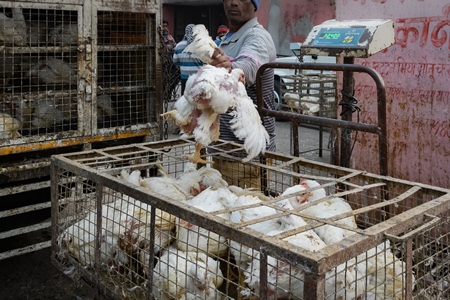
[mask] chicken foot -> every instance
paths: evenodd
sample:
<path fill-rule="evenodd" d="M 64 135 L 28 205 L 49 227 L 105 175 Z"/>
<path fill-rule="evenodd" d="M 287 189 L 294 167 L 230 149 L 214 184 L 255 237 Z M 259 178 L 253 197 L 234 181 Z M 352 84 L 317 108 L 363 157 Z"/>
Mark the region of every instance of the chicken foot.
<path fill-rule="evenodd" d="M 196 145 L 196 149 L 193 155 L 191 156 L 187 155 L 188 160 L 192 162 L 193 163 L 209 164 L 213 164 L 215 162 L 201 159 L 200 154 L 200 152 L 203 147 L 204 146 L 200 143 L 197 143 Z"/>
<path fill-rule="evenodd" d="M 172 110 L 165 113 L 159 115 L 163 117 L 167 120 L 170 120 L 171 119 L 175 121 L 177 120 L 176 118 L 177 110 Z"/>

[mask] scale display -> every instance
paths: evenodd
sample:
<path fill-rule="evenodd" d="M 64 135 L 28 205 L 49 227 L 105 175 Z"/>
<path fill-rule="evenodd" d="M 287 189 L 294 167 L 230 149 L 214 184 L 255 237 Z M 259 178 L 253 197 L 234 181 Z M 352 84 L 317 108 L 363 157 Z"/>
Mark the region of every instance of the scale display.
<path fill-rule="evenodd" d="M 393 20 L 379 19 L 341 20 L 333 20 L 326 21 L 319 25 L 314 26 L 303 43 L 300 51 L 302 55 L 332 56 L 343 57 L 360 57 L 358 58 L 368 57 L 394 44 L 395 40 L 394 24 Z"/>
<path fill-rule="evenodd" d="M 312 44 L 318 46 L 329 46 L 327 47 L 333 46 L 337 47 L 352 46 L 356 46 L 360 39 L 366 29 L 364 28 L 322 28 L 315 39 Z"/>

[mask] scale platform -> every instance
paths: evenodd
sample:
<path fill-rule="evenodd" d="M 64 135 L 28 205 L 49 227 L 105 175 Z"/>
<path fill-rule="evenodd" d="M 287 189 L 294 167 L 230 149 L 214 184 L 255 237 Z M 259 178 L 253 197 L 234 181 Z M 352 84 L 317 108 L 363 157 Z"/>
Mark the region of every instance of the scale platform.
<path fill-rule="evenodd" d="M 362 19 L 360 20 L 328 20 L 321 24 L 314 27 L 307 37 L 300 50 L 302 55 L 332 56 L 343 57 L 366 58 L 394 44 L 395 40 L 394 24 L 393 20 L 377 19 Z"/>

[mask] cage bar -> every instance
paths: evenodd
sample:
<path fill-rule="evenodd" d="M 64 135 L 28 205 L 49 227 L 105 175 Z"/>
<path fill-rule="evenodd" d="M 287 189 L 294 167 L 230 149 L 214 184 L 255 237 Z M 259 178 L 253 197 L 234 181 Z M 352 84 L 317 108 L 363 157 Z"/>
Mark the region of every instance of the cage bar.
<path fill-rule="evenodd" d="M 53 260 L 62 271 L 74 266 L 85 277 L 111 297 L 170 299 L 179 297 L 209 299 L 355 299 L 375 297 L 382 299 L 421 299 L 447 294 L 448 215 L 450 210 L 450 190 L 316 162 L 297 157 L 269 152 L 264 157 L 246 164 L 263 170 L 265 183 L 262 190 L 240 188 L 230 185 L 216 169 L 190 165 L 184 156 L 195 150 L 195 141 L 180 139 L 127 145 L 54 156 L 52 160 L 53 179 Z M 243 150 L 240 145 L 220 140 L 204 155 L 213 157 L 219 170 L 222 161 L 241 161 L 233 154 Z M 332 205 L 347 207 L 342 209 L 328 210 Z M 294 192 L 286 194 L 289 188 L 298 188 Z M 317 214 L 317 208 L 329 216 Z M 328 232 L 341 232 L 340 236 Z"/>

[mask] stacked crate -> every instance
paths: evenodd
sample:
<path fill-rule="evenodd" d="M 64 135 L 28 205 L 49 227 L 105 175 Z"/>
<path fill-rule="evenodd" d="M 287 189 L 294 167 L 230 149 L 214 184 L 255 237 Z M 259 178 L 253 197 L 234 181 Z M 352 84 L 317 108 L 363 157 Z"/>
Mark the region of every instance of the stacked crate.
<path fill-rule="evenodd" d="M 0 23 L 0 90 L 0 195 L 2 199 L 0 209 L 0 239 L 5 247 L 0 248 L 0 259 L 50 246 L 48 230 L 50 229 L 49 168 L 51 155 L 147 140 L 157 140 L 160 136 L 159 115 L 162 104 L 162 91 L 161 70 L 158 53 L 160 44 L 158 31 L 161 5 L 159 1 L 140 1 L 132 6 L 114 1 L 67 1 L 62 4 L 43 3 L 34 1 L 0 1 L 3 17 Z M 24 233 L 29 236 L 16 243 Z"/>
<path fill-rule="evenodd" d="M 305 73 L 294 75 L 286 76 L 282 78 L 283 84 L 282 93 L 283 99 L 281 107 L 283 110 L 307 115 L 311 115 L 336 119 L 337 117 L 337 95 L 336 91 L 337 87 L 337 79 L 335 73 L 326 74 L 314 72 L 314 73 L 305 71 Z"/>

